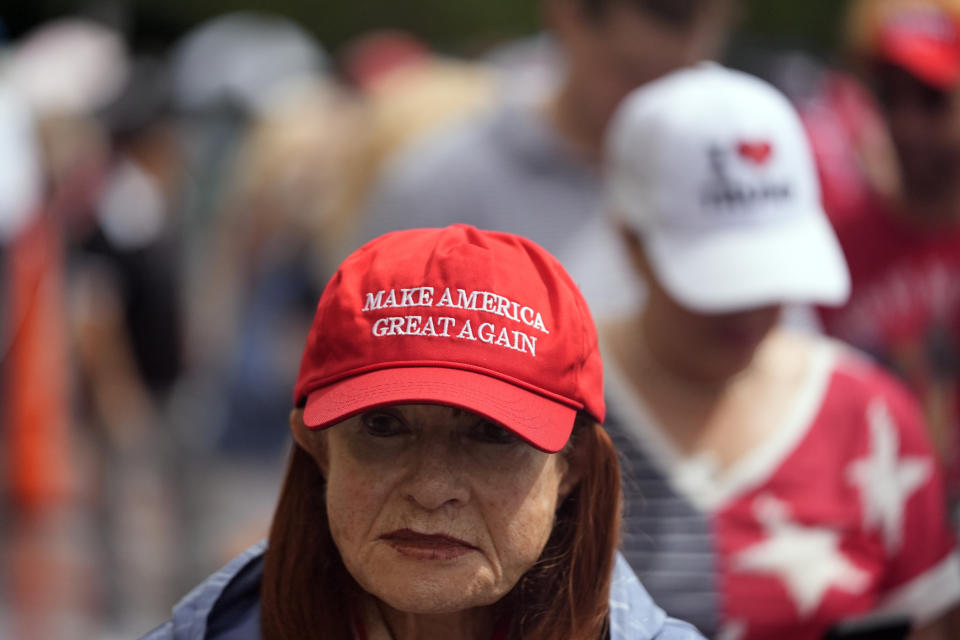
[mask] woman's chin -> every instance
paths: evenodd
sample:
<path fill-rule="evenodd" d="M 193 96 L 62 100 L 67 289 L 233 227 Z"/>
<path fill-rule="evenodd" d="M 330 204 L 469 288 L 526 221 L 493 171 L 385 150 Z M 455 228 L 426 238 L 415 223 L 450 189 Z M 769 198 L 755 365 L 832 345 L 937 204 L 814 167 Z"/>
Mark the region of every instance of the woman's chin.
<path fill-rule="evenodd" d="M 367 591 L 395 610 L 418 614 L 445 614 L 496 603 L 506 592 L 495 588 L 489 572 L 481 569 L 468 570 L 464 567 L 445 566 L 411 570 L 408 566 L 391 571 L 381 570 L 363 585 Z"/>
<path fill-rule="evenodd" d="M 455 598 L 451 599 L 449 594 L 424 594 L 420 597 L 413 597 L 409 594 L 398 594 L 400 597 L 379 597 L 380 600 L 388 606 L 397 611 L 409 614 L 422 615 L 444 615 L 457 613 L 485 605 L 475 604 L 470 599 Z"/>
<path fill-rule="evenodd" d="M 423 589 L 411 584 L 407 590 L 397 590 L 388 589 L 376 595 L 383 602 L 395 610 L 407 613 L 422 615 L 441 615 L 455 613 L 479 607 L 487 606 L 496 602 L 499 598 L 486 598 L 460 593 L 455 593 L 449 588 L 439 590 Z"/>

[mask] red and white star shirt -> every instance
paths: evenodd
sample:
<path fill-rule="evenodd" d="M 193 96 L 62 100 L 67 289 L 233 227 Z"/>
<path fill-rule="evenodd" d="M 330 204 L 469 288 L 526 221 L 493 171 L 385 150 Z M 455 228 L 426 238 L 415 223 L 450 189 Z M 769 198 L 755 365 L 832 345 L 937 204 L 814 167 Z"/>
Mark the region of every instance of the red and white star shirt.
<path fill-rule="evenodd" d="M 625 504 L 624 553 L 656 601 L 672 615 L 695 623 L 706 635 L 723 640 L 819 640 L 836 622 L 874 615 L 905 614 L 919 625 L 934 620 L 960 601 L 960 561 L 946 515 L 943 478 L 915 401 L 891 376 L 840 344 L 822 339 L 816 348 L 815 363 L 788 418 L 754 449 L 722 472 L 707 456 L 685 457 L 674 448 L 612 360 L 607 358 L 608 430 L 623 455 Z"/>
<path fill-rule="evenodd" d="M 826 332 L 871 354 L 903 379 L 919 397 L 947 468 L 949 490 L 954 500 L 960 500 L 960 227 L 950 230 L 923 231 L 909 227 L 893 212 L 874 201 L 874 206 L 832 218 L 850 269 L 852 282 L 851 298 L 844 307 L 820 309 L 820 319 Z"/>

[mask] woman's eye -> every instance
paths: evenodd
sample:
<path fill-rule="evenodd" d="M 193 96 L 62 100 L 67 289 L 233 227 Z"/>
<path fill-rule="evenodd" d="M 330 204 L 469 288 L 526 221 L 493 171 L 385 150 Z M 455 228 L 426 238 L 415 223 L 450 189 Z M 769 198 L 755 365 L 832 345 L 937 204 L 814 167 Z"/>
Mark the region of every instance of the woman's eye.
<path fill-rule="evenodd" d="M 370 435 L 377 437 L 390 437 L 395 435 L 399 435 L 407 431 L 406 426 L 400 418 L 388 412 L 380 411 L 374 411 L 365 413 L 361 415 L 361 421 L 366 432 Z"/>
<path fill-rule="evenodd" d="M 497 444 L 512 444 L 518 442 L 519 438 L 511 432 L 493 422 L 484 420 L 478 423 L 472 428 L 471 433 L 473 438 L 482 442 Z"/>

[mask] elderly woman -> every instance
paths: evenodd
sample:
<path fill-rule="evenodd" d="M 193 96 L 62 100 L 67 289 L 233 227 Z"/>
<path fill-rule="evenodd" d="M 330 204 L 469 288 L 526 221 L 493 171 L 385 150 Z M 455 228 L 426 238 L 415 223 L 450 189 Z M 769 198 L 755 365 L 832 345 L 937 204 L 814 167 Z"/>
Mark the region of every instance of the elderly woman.
<path fill-rule="evenodd" d="M 695 623 L 707 636 L 743 640 L 820 640 L 836 624 L 833 638 L 896 638 L 912 623 L 915 638 L 955 638 L 944 617 L 960 600 L 960 564 L 945 516 L 942 478 L 913 399 L 875 365 L 832 341 L 786 329 L 777 321 L 786 303 L 841 303 L 850 284 L 843 258 L 821 207 L 816 173 L 800 121 L 785 98 L 764 82 L 713 64 L 674 73 L 632 94 L 619 111 L 609 137 L 610 200 L 638 270 L 649 285 L 644 309 L 605 328 L 609 431 L 624 455 L 626 502 L 624 546 L 628 560 L 666 611 Z"/>
<path fill-rule="evenodd" d="M 538 246 L 517 236 L 456 226 L 391 233 L 368 243 L 344 262 L 321 297 L 303 357 L 291 420 L 295 446 L 268 542 L 249 550 L 178 603 L 172 620 L 147 636 L 151 639 L 254 638 L 535 640 L 700 639 L 690 626 L 669 619 L 656 607 L 615 550 L 619 532 L 620 486 L 616 452 L 599 422 L 604 418 L 601 365 L 594 326 L 580 293 L 558 262 Z"/>

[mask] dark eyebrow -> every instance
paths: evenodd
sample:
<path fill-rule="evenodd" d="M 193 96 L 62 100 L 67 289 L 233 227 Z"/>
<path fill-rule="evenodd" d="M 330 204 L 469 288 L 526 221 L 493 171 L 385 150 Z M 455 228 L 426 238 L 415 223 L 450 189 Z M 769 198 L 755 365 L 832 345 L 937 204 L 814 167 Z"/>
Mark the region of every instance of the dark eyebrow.
<path fill-rule="evenodd" d="M 479 414 L 468 410 L 456 407 L 451 407 L 452 411 L 452 418 L 457 419 L 462 417 L 466 417 L 479 418 L 483 420 L 488 420 Z"/>
<path fill-rule="evenodd" d="M 486 419 L 479 414 L 469 410 L 458 407 L 447 405 L 437 405 L 450 409 L 452 413 L 451 417 L 455 419 L 463 417 L 474 417 Z"/>

